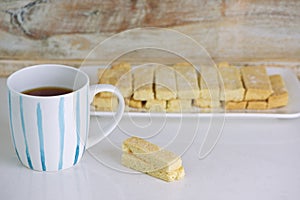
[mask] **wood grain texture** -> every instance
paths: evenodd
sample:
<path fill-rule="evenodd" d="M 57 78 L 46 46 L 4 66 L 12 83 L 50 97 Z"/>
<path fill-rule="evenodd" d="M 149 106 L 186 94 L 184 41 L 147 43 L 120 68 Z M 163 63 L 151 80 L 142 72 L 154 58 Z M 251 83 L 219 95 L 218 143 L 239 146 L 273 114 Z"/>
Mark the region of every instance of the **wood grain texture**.
<path fill-rule="evenodd" d="M 132 28 L 152 26 L 167 27 L 194 23 L 200 21 L 206 21 L 219 18 L 220 13 L 217 8 L 221 6 L 221 1 L 204 1 L 192 0 L 186 1 L 182 0 L 176 1 L 169 0 L 167 1 L 159 0 L 155 1 L 135 0 L 114 0 L 106 1 L 88 0 L 66 1 L 54 0 L 18 1 L 14 0 L 2 4 L 1 29 L 20 35 L 24 35 L 30 38 L 39 39 L 47 38 L 54 35 L 78 33 L 115 33 Z"/>
<path fill-rule="evenodd" d="M 272 63 L 279 66 L 287 65 L 298 71 L 300 60 L 300 17 L 299 13 L 300 7 L 300 1 L 296 0 L 244 0 L 240 1 L 228 0 L 181 0 L 175 1 L 169 0 L 165 1 L 137 0 L 71 0 L 67 1 L 51 0 L 10 0 L 12 1 L 0 1 L 0 75 L 6 75 L 17 69 L 32 63 L 42 63 L 46 62 L 71 64 L 78 67 L 82 62 L 98 44 L 111 36 L 122 31 L 140 27 L 156 27 L 171 28 L 192 38 L 205 47 L 216 62 L 224 60 L 235 63 Z M 143 43 L 142 37 L 137 36 L 133 38 L 125 38 L 119 43 L 112 43 L 110 48 L 103 52 L 95 53 L 88 58 L 91 63 L 105 62 L 105 59 L 110 58 L 111 52 L 118 53 L 123 48 L 134 43 Z M 145 52 L 135 52 L 126 56 L 126 60 L 140 62 L 157 58 L 159 62 L 168 63 L 174 61 L 174 55 L 150 53 L 145 57 Z M 187 45 L 178 41 L 173 41 L 172 46 L 184 54 L 192 55 L 196 52 L 191 51 Z"/>

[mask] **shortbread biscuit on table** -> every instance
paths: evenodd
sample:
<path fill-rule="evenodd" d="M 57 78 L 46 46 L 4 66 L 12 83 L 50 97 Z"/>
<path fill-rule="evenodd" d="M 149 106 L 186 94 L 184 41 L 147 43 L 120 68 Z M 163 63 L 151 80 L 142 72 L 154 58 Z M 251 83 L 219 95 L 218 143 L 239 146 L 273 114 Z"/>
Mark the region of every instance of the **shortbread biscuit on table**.
<path fill-rule="evenodd" d="M 172 67 L 175 69 L 176 82 L 177 92 L 177 98 L 182 99 L 194 99 L 199 97 L 199 89 L 197 77 L 197 73 L 193 66 L 183 65 L 182 65 L 177 64 Z"/>
<path fill-rule="evenodd" d="M 175 99 L 167 101 L 167 112 L 187 112 L 192 110 L 192 100 L 190 99 Z"/>
<path fill-rule="evenodd" d="M 245 90 L 242 83 L 241 76 L 240 72 L 238 68 L 234 66 L 219 66 L 220 78 L 220 87 L 221 85 L 220 94 L 220 100 L 223 101 L 243 101 L 244 97 Z"/>
<path fill-rule="evenodd" d="M 248 101 L 247 105 L 247 109 L 252 110 L 263 110 L 267 109 L 268 103 L 267 105 L 267 101 Z"/>
<path fill-rule="evenodd" d="M 171 181 L 178 180 L 183 178 L 185 174 L 184 169 L 182 165 L 182 161 L 180 157 L 169 151 L 162 149 L 158 146 L 144 140 L 140 138 L 135 137 L 131 137 L 124 141 L 122 145 L 122 157 L 121 161 L 124 166 L 128 167 L 133 169 L 150 175 L 157 178 L 167 181 Z"/>
<path fill-rule="evenodd" d="M 118 106 L 118 101 L 117 97 L 114 96 L 110 97 L 101 97 L 100 93 L 94 97 L 92 104 L 98 112 L 99 111 L 107 111 L 109 112 L 116 111 Z"/>
<path fill-rule="evenodd" d="M 208 99 L 197 98 L 199 99 L 194 99 L 193 101 L 193 105 L 197 107 L 204 108 L 216 108 L 220 107 L 221 104 L 220 101 L 206 100 Z"/>
<path fill-rule="evenodd" d="M 136 137 L 132 137 L 123 141 L 122 148 L 123 153 L 128 153 L 132 154 L 136 157 L 141 159 L 151 164 L 150 166 L 144 166 L 145 171 L 154 171 L 164 169 L 162 170 L 169 171 L 173 171 L 179 169 L 182 165 L 182 161 L 180 157 L 169 151 L 162 149 L 158 146 L 143 139 Z"/>
<path fill-rule="evenodd" d="M 149 110 L 153 112 L 165 112 L 166 110 L 166 101 L 164 100 L 152 99 L 154 100 L 149 100 L 145 102 L 145 106 L 144 106 L 146 110 Z"/>
<path fill-rule="evenodd" d="M 148 174 L 154 177 L 157 177 L 168 182 L 172 182 L 173 181 L 182 179 L 185 175 L 185 172 L 183 167 L 181 165 L 181 167 L 175 170 L 171 171 L 168 172 L 168 171 L 161 170 L 148 172 Z"/>
<path fill-rule="evenodd" d="M 274 92 L 268 99 L 268 108 L 276 108 L 284 106 L 286 106 L 288 103 L 289 96 L 283 79 L 282 76 L 278 74 L 279 75 L 274 75 L 270 76 L 271 85 Z"/>
<path fill-rule="evenodd" d="M 129 168 L 145 173 L 156 178 L 158 178 L 168 182 L 173 182 L 171 181 L 179 180 L 184 178 L 185 174 L 184 168 L 182 166 L 172 171 L 167 171 L 163 169 L 157 170 L 151 170 L 152 168 L 148 166 L 151 166 L 152 165 L 147 162 L 146 162 L 142 159 L 138 158 L 132 154 L 130 153 L 125 153 L 125 151 L 122 155 L 122 161 L 121 159 L 122 165 L 123 165 Z"/>
<path fill-rule="evenodd" d="M 128 153 L 132 152 L 139 153 L 146 153 L 150 152 L 159 151 L 160 149 L 160 147 L 159 146 L 148 142 L 140 138 L 136 137 L 131 137 L 123 141 L 122 146 L 123 153 L 124 152 L 128 152 Z"/>
<path fill-rule="evenodd" d="M 133 91 L 134 91 L 133 95 L 133 99 L 143 101 L 150 100 L 154 99 L 154 93 L 153 89 L 154 79 L 154 74 L 155 66 L 151 65 L 152 66 L 143 66 L 135 68 L 132 70 L 133 76 Z"/>
<path fill-rule="evenodd" d="M 177 95 L 176 80 L 174 69 L 166 66 L 160 66 L 155 69 L 155 95 L 156 99 L 161 100 L 165 100 L 176 99 Z"/>
<path fill-rule="evenodd" d="M 224 108 L 227 110 L 242 110 L 246 109 L 247 103 L 247 101 L 233 102 L 235 101 L 226 101 L 228 102 L 224 102 Z"/>
<path fill-rule="evenodd" d="M 241 70 L 242 77 L 245 87 L 246 90 L 245 95 L 245 100 L 249 101 L 256 100 L 266 100 L 273 92 L 272 88 L 271 83 L 267 74 L 265 67 L 261 66 L 248 66 L 246 67 L 242 67 Z"/>
<path fill-rule="evenodd" d="M 201 73 L 198 77 L 200 90 L 199 97 L 197 100 L 199 103 L 208 105 L 210 104 L 214 107 L 214 106 L 218 106 L 220 101 L 220 92 L 219 73 L 217 68 L 212 66 L 208 67 L 203 66 L 202 65 L 200 74 Z M 208 102 L 212 102 L 211 103 L 208 104 Z"/>

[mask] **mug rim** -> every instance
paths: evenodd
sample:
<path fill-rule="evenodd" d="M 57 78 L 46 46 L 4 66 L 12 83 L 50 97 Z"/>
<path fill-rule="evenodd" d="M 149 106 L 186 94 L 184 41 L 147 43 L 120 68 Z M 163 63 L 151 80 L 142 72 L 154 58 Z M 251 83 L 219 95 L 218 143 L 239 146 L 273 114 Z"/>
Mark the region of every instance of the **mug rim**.
<path fill-rule="evenodd" d="M 89 86 L 89 79 L 88 75 L 79 69 L 77 68 L 66 65 L 58 64 L 37 64 L 39 65 L 34 65 L 25 67 L 16 71 L 10 75 L 7 79 L 7 83 L 6 84 L 9 90 L 10 91 L 22 96 L 33 98 L 42 99 L 59 98 L 65 96 L 70 96 L 86 87 L 88 84 Z M 51 66 L 63 68 L 70 70 L 77 71 L 75 72 L 79 73 L 85 77 L 86 81 L 81 87 L 69 93 L 65 94 L 49 96 L 37 96 L 25 94 L 21 91 L 16 90 L 11 84 L 12 80 L 17 74 L 22 73 L 25 71 L 35 69 L 33 68 L 47 67 Z"/>

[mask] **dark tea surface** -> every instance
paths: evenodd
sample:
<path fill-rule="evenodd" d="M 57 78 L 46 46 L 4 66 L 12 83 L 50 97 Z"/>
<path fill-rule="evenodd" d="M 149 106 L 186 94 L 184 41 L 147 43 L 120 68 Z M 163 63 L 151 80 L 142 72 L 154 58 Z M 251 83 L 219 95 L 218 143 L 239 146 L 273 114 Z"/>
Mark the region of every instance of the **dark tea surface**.
<path fill-rule="evenodd" d="M 61 95 L 73 92 L 73 90 L 68 88 L 56 87 L 38 87 L 40 88 L 36 88 L 28 90 L 21 92 L 24 94 L 35 96 L 54 96 Z"/>

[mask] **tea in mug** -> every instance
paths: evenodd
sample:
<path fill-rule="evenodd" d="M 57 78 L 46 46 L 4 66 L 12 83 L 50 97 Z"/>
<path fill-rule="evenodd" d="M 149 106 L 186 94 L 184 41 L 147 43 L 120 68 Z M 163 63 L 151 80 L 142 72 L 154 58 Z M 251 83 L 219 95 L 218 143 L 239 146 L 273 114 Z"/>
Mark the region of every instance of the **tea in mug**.
<path fill-rule="evenodd" d="M 31 89 L 21 92 L 24 94 L 35 96 L 54 96 L 67 94 L 73 92 L 73 90 L 68 88 L 58 87 L 40 87 L 38 88 Z"/>

